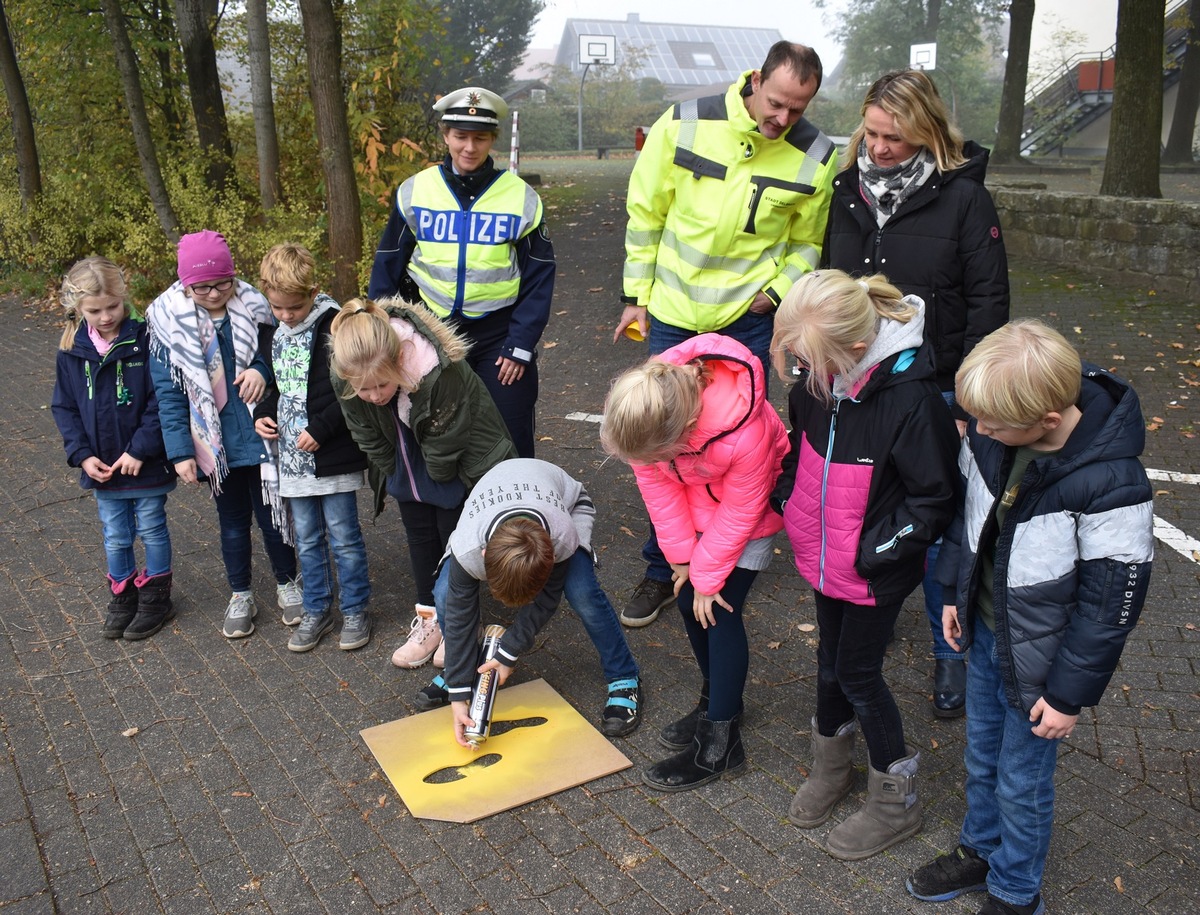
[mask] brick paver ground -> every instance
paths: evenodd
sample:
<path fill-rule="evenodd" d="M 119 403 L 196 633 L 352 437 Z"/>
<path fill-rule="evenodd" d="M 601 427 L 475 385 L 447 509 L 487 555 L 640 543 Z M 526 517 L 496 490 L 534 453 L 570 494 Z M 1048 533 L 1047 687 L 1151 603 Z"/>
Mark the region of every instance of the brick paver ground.
<path fill-rule="evenodd" d="M 213 511 L 200 488 L 181 489 L 169 499 L 179 617 L 159 635 L 140 643 L 103 640 L 104 566 L 95 508 L 65 464 L 49 410 L 57 320 L 8 299 L 0 307 L 10 338 L 0 368 L 0 547 L 5 586 L 0 595 L 0 906 L 6 913 L 155 912 L 640 913 L 974 913 L 980 896 L 934 906 L 911 900 L 902 885 L 911 868 L 954 844 L 963 810 L 962 722 L 937 720 L 929 713 L 930 639 L 916 599 L 902 617 L 886 666 L 912 743 L 921 748 L 925 828 L 919 836 L 865 863 L 839 863 L 820 848 L 826 832 L 859 805 L 866 778 L 823 828 L 803 832 L 786 823 L 785 810 L 807 764 L 815 671 L 812 599 L 795 572 L 783 539 L 747 610 L 752 655 L 745 737 L 750 764 L 746 775 L 677 796 L 656 794 L 641 785 L 637 769 L 660 757 L 656 728 L 690 706 L 697 681 L 678 619 L 671 614 L 629 636 L 647 686 L 647 724 L 619 746 L 638 767 L 465 827 L 413 819 L 379 771 L 358 730 L 414 712 L 412 697 L 430 671 L 396 671 L 387 659 L 407 630 L 413 602 L 399 517 L 393 506 L 366 533 L 375 590 L 376 635 L 367 649 L 342 653 L 330 638 L 309 654 L 288 653 L 261 551 L 256 557 L 256 589 L 262 610 L 254 636 L 232 643 L 219 635 L 226 591 Z M 1058 913 L 1200 912 L 1198 724 L 1200 699 L 1196 538 L 1200 538 L 1200 490 L 1193 477 L 1158 482 L 1157 514 L 1179 532 L 1182 552 L 1159 543 L 1148 607 L 1098 712 L 1086 711 L 1060 758 L 1054 840 L 1045 888 L 1048 911 Z M 624 188 L 619 161 L 608 171 L 538 163 L 561 264 L 554 316 L 544 339 L 539 454 L 584 479 L 597 500 L 601 578 L 619 604 L 642 572 L 637 558 L 646 520 L 630 473 L 599 450 L 595 426 L 566 416 L 600 411 L 609 379 L 642 353 L 633 344 L 609 345 L 619 284 Z M 1043 315 L 1076 341 L 1085 355 L 1134 381 L 1149 421 L 1146 466 L 1178 474 L 1200 475 L 1197 313 L 1193 303 L 1167 300 L 1147 290 L 1100 287 L 1079 272 L 1014 263 L 1014 315 Z M 565 609 L 550 623 L 516 678 L 543 677 L 591 718 L 604 700 L 599 665 L 578 621 Z"/>

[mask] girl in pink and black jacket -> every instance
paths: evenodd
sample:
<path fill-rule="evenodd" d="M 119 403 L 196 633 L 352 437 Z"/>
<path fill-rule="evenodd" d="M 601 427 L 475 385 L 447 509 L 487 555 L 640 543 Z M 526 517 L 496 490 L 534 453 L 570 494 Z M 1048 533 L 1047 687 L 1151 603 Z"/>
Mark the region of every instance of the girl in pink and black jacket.
<path fill-rule="evenodd" d="M 741 769 L 746 762 L 738 730 L 750 654 L 741 612 L 756 574 L 770 562 L 773 537 L 783 525 L 768 503 L 787 450 L 787 431 L 766 399 L 763 366 L 742 343 L 712 332 L 688 339 L 618 377 L 609 394 L 601 434 L 606 451 L 631 464 L 664 554 L 672 568 L 678 605 L 703 679 L 700 700 L 693 712 L 663 728 L 659 741 L 677 753 L 643 772 L 646 784 L 663 791 L 685 791 Z"/>
<path fill-rule="evenodd" d="M 957 433 L 937 386 L 930 346 L 923 341 L 924 303 L 915 296 L 905 297 L 881 275 L 856 280 L 835 269 L 808 274 L 786 295 L 777 312 L 772 346 L 781 375 L 789 353 L 801 362 L 801 380 L 790 393 L 791 448 L 771 503 L 782 515 L 800 573 L 814 588 L 819 631 L 817 709 L 811 725 L 815 764 L 790 805 L 789 820 L 806 829 L 823 823 L 851 788 L 854 730 L 861 727 L 870 757 L 867 805 L 829 832 L 826 849 L 836 857 L 853 860 L 868 857 L 920 830 L 923 812 L 914 787 L 919 753 L 906 745 L 899 711 L 882 674 L 883 655 L 903 602 L 923 578 L 925 549 L 939 537 L 954 515 Z"/>

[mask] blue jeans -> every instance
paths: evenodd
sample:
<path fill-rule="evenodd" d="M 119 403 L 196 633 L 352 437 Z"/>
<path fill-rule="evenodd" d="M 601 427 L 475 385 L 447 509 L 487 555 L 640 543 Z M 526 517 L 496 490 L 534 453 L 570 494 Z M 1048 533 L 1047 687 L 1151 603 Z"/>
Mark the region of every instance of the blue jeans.
<path fill-rule="evenodd" d="M 760 315 L 749 312 L 717 332 L 739 341 L 758 357 L 763 366 L 764 378 L 764 396 L 768 396 L 771 370 L 770 346 L 774 327 L 774 314 Z M 664 323 L 651 317 L 649 321 L 648 350 L 650 355 L 656 355 L 699 334 L 695 331 L 688 330 Z M 651 523 L 648 539 L 643 547 L 642 556 L 647 565 L 646 577 L 668 583 L 672 578 L 672 571 L 658 545 L 656 534 Z"/>
<path fill-rule="evenodd" d="M 352 491 L 319 496 L 289 499 L 295 529 L 297 557 L 303 578 L 304 612 L 318 614 L 326 613 L 331 606 L 333 593 L 333 563 L 336 563 L 340 605 L 343 616 L 365 610 L 370 596 L 370 585 L 365 547 L 358 518 L 356 493 Z"/>
<path fill-rule="evenodd" d="M 1055 788 L 1054 777 L 1059 741 L 1034 736 L 1027 712 L 1008 705 L 998 663 L 994 634 L 980 623 L 974 627 L 967 668 L 966 727 L 967 812 L 961 831 L 960 844 L 973 849 L 989 863 L 988 892 L 1011 905 L 1027 905 L 1039 894 L 1051 837 Z"/>
<path fill-rule="evenodd" d="M 570 559 L 564 586 L 564 596 L 582 623 L 598 653 L 606 683 L 621 679 L 639 677 L 639 668 L 631 653 L 618 617 L 605 592 L 598 583 L 592 556 L 581 546 Z M 439 626 L 443 626 L 443 616 L 449 584 L 449 562 L 443 564 L 434 587 Z"/>
<path fill-rule="evenodd" d="M 903 602 L 880 606 L 866 606 L 830 597 L 814 590 L 819 632 L 817 658 L 816 715 L 818 731 L 822 736 L 833 737 L 839 728 L 852 718 L 857 719 L 868 749 L 871 766 L 879 772 L 886 772 L 891 764 L 907 755 L 901 715 L 882 673 L 886 647 Z"/>
<path fill-rule="evenodd" d="M 222 491 L 215 498 L 220 530 L 221 550 L 228 582 L 232 591 L 248 591 L 251 587 L 252 550 L 251 537 L 251 518 L 255 519 L 260 529 L 276 582 L 282 584 L 296 578 L 297 570 L 295 551 L 284 542 L 272 519 L 270 506 L 264 502 L 259 465 L 232 468 L 222 483 Z"/>
<path fill-rule="evenodd" d="M 172 563 L 172 548 L 165 515 L 166 494 L 133 498 L 115 497 L 101 490 L 94 490 L 103 536 L 108 572 L 114 581 L 123 582 L 137 571 L 134 544 L 135 538 L 140 537 L 143 543 L 146 565 L 145 574 L 152 577 L 170 572 Z"/>
<path fill-rule="evenodd" d="M 925 575 L 922 583 L 925 607 L 931 630 L 934 658 L 938 660 L 963 660 L 963 656 L 950 647 L 943 636 L 942 627 L 942 613 L 944 598 L 942 585 L 938 582 L 935 572 L 942 541 L 940 537 L 927 551 Z M 953 391 L 942 394 L 948 407 L 952 407 L 955 401 Z"/>

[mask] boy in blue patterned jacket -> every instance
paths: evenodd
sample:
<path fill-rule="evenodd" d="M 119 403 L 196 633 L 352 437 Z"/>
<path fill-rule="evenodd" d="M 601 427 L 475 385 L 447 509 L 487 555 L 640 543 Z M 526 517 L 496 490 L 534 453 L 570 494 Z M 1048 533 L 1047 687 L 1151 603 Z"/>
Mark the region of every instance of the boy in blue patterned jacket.
<path fill-rule="evenodd" d="M 1139 457 L 1144 445 L 1144 422 L 1136 394 L 1128 384 L 1098 367 L 1083 364 L 1062 335 L 1036 320 L 1015 321 L 988 335 L 965 359 L 956 377 L 956 399 L 973 416 L 958 459 L 966 496 L 939 557 L 938 577 L 957 601 L 943 609 L 943 633 L 954 650 L 969 651 L 967 681 L 966 814 L 957 849 L 914 871 L 906 885 L 916 898 L 940 902 L 973 890 L 988 890 L 980 915 L 1042 915 L 1041 885 L 1053 824 L 1054 776 L 1059 740 L 1070 737 L 1082 708 L 1098 704 L 1145 602 L 1153 557 L 1153 494 Z"/>

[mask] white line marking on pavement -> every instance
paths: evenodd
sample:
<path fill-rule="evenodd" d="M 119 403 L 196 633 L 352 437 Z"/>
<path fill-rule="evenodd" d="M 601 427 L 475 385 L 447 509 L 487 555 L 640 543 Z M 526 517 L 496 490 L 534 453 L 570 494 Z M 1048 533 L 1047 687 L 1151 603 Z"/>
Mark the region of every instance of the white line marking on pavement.
<path fill-rule="evenodd" d="M 1162 482 L 1172 482 L 1190 484 L 1200 484 L 1200 474 L 1191 474 L 1160 470 L 1151 469 L 1147 469 L 1146 472 L 1149 479 Z"/>
<path fill-rule="evenodd" d="M 574 412 L 566 415 L 565 418 L 572 421 L 588 422 L 598 424 L 603 421 L 603 414 L 593 414 L 581 412 Z"/>
<path fill-rule="evenodd" d="M 1185 558 L 1195 563 L 1200 561 L 1200 541 L 1193 538 L 1156 515 L 1154 519 L 1154 534 L 1156 538 L 1179 553 Z"/>

